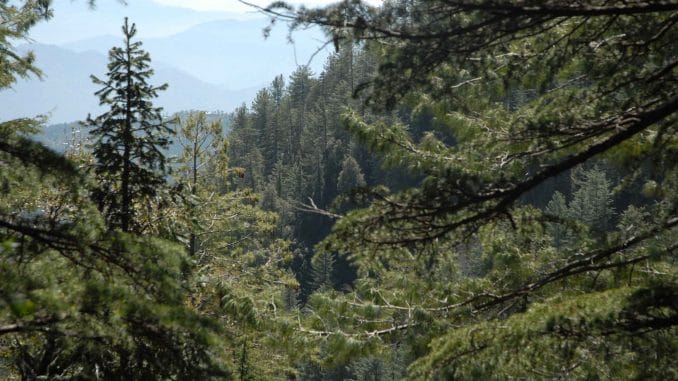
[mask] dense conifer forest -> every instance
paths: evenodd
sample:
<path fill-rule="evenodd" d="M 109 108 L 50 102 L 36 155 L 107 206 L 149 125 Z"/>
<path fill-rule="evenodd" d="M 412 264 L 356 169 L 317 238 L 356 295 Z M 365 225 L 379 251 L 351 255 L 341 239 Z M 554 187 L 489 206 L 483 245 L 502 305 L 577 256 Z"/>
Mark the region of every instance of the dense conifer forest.
<path fill-rule="evenodd" d="M 168 116 L 156 99 L 170 84 L 152 85 L 153 63 L 133 20 L 121 20 L 121 45 L 111 47 L 105 78 L 92 76 L 104 113 L 83 116 L 64 152 L 44 135 L 45 117 L 0 120 L 0 380 L 678 380 L 678 227 L 678 58 L 678 5 L 675 1 L 389 0 L 377 7 L 355 0 L 348 0 L 317 9 L 280 3 L 256 9 L 270 18 L 272 27 L 288 27 L 290 35 L 309 26 L 321 26 L 334 52 L 317 74 L 302 64 L 290 77 L 276 76 L 249 101 L 225 115 L 192 110 Z M 37 23 L 50 23 L 51 0 L 0 1 L 0 91 L 8 91 L 19 78 L 40 77 L 40 61 L 15 49 Z"/>

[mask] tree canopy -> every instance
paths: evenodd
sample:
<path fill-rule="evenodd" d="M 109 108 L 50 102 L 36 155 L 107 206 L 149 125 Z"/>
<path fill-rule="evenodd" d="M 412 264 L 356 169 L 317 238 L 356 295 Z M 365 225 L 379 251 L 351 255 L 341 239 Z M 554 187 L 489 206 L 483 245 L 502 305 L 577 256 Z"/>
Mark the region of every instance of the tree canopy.
<path fill-rule="evenodd" d="M 163 121 L 162 108 L 153 106 L 152 100 L 158 96 L 158 92 L 166 89 L 169 85 L 154 86 L 148 83 L 153 74 L 150 64 L 150 55 L 142 49 L 140 41 L 132 41 L 137 32 L 135 24 L 129 25 L 126 17 L 122 29 L 124 37 L 124 47 L 113 47 L 109 52 L 107 81 L 91 76 L 92 82 L 103 87 L 96 92 L 101 105 L 111 108 L 95 118 L 88 116 L 85 125 L 94 128 L 89 132 L 94 138 L 93 155 L 95 159 L 95 171 L 99 185 L 92 193 L 101 210 L 107 217 L 111 228 L 119 228 L 124 231 L 142 231 L 144 226 L 139 221 L 137 209 L 158 203 L 152 199 L 158 194 L 164 183 L 167 172 L 163 150 L 168 148 L 170 143 L 169 136 L 175 132 L 170 128 L 168 119 Z"/>
<path fill-rule="evenodd" d="M 409 108 L 416 115 L 431 115 L 429 127 L 417 137 L 405 122 L 347 109 L 343 119 L 350 132 L 392 166 L 401 166 L 424 179 L 417 185 L 398 192 L 376 187 L 364 195 L 371 199 L 369 207 L 352 211 L 339 221 L 319 249 L 348 255 L 359 267 L 359 278 L 351 297 L 331 296 L 313 306 L 327 312 L 314 322 L 313 332 L 324 332 L 336 350 L 351 350 L 350 340 L 363 339 L 363 345 L 390 335 L 390 340 L 400 341 L 405 330 L 417 359 L 410 367 L 410 377 L 452 379 L 495 377 L 638 378 L 664 378 L 676 370 L 665 363 L 675 352 L 676 307 L 664 297 L 675 293 L 676 174 L 676 61 L 674 45 L 678 7 L 674 2 L 608 1 L 582 3 L 565 1 L 414 1 L 391 1 L 378 8 L 353 0 L 314 10 L 276 2 L 262 11 L 277 21 L 288 21 L 291 29 L 320 24 L 339 48 L 345 40 L 376 53 L 379 65 L 375 77 L 356 86 L 356 93 L 374 113 Z M 586 171 L 588 188 L 577 184 L 568 207 L 571 215 L 552 215 L 538 194 L 553 191 L 553 184 L 597 163 L 619 174 L 613 190 Z M 578 232 L 569 248 L 555 247 L 549 232 L 557 221 Z M 652 351 L 656 366 L 644 368 L 647 352 L 639 348 L 660 345 L 666 352 Z M 619 195 L 619 215 L 613 223 L 610 194 Z M 619 362 L 604 360 L 610 352 L 629 355 Z M 639 188 L 654 189 L 645 199 L 636 197 Z M 623 374 L 622 364 L 633 364 L 633 373 Z M 642 217 L 642 223 L 628 225 L 630 216 Z M 635 335 L 635 344 L 626 343 L 627 335 Z"/>
<path fill-rule="evenodd" d="M 62 155 L 32 141 L 41 118 L 0 122 L 0 376 L 28 379 L 222 379 L 380 380 L 533 379 L 661 380 L 678 378 L 678 285 L 676 277 L 678 169 L 676 54 L 678 5 L 675 1 L 393 0 L 375 8 L 359 0 L 348 0 L 320 8 L 293 7 L 280 1 L 260 9 L 276 23 L 286 21 L 292 30 L 319 25 L 337 50 L 319 74 L 301 66 L 288 78 L 280 76 L 228 118 L 230 132 L 224 136 L 223 116 L 189 111 L 176 118 L 180 125 L 167 125 L 152 101 L 162 88 L 145 83 L 152 73 L 147 54 L 133 41 L 134 29 L 125 22 L 126 47 L 111 50 L 108 78 L 97 95 L 111 109 L 88 123 L 95 127 L 93 151 Z M 50 17 L 49 1 L 0 2 L 0 89 L 6 89 L 19 77 L 39 74 L 30 54 L 18 55 L 13 45 L 37 22 Z M 182 150 L 171 177 L 166 171 L 167 132 L 176 127 Z M 159 209 L 152 203 L 167 189 L 169 180 L 177 185 Z"/>

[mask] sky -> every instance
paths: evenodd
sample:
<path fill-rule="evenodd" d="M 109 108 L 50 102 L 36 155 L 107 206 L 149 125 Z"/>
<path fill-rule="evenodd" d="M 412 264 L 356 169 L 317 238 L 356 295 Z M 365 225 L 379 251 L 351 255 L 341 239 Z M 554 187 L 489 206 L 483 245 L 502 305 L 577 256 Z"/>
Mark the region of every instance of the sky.
<path fill-rule="evenodd" d="M 251 8 L 244 4 L 236 0 L 153 0 L 153 2 L 163 5 L 185 8 L 200 11 L 220 11 L 238 13 L 250 12 Z M 310 1 L 292 0 L 286 1 L 291 4 L 298 5 L 302 4 L 308 6 L 314 6 L 325 5 L 337 2 L 337 0 L 314 0 Z M 246 2 L 260 6 L 266 6 L 272 2 L 271 0 L 249 0 Z"/>
<path fill-rule="evenodd" d="M 72 83 L 76 76 L 89 86 L 88 76 L 91 72 L 91 54 L 97 54 L 104 60 L 108 49 L 121 41 L 121 26 L 125 17 L 138 28 L 137 39 L 143 41 L 156 66 L 181 71 L 182 77 L 175 73 L 167 82 L 173 82 L 177 89 L 187 86 L 184 92 L 199 87 L 195 81 L 211 86 L 222 92 L 226 91 L 223 104 L 237 96 L 239 102 L 249 102 L 255 91 L 267 85 L 278 74 L 289 75 L 299 65 L 308 63 L 315 74 L 321 72 L 327 56 L 333 50 L 324 45 L 327 38 L 318 27 L 292 34 L 295 44 L 289 44 L 287 27 L 282 22 L 275 26 L 268 39 L 264 39 L 263 30 L 269 24 L 268 19 L 257 10 L 247 6 L 236 0 L 126 0 L 127 6 L 118 0 L 96 0 L 95 10 L 90 7 L 87 0 L 52 0 L 54 18 L 37 24 L 30 32 L 29 43 L 44 44 L 21 47 L 44 53 L 38 56 L 37 66 L 46 70 L 43 80 L 32 78 L 19 83 L 13 90 L 17 100 L 23 93 L 25 99 L 43 99 L 35 104 L 36 110 L 23 110 L 21 115 L 43 113 L 53 110 L 64 111 L 58 120 L 54 111 L 52 122 L 72 120 L 86 114 L 87 110 L 71 110 L 62 104 L 72 99 L 49 94 L 62 94 L 61 86 Z M 288 0 L 291 4 L 310 7 L 330 4 L 334 0 Z M 267 6 L 272 0 L 248 0 L 261 6 Z M 96 89 L 86 89 L 83 83 L 82 95 L 93 93 Z M 191 108 L 205 108 L 209 106 L 194 104 Z M 0 120 L 4 112 L 13 108 L 0 109 Z M 191 99 L 198 103 L 198 97 L 192 95 Z M 79 101 L 85 108 L 90 107 Z"/>
<path fill-rule="evenodd" d="M 53 0 L 54 17 L 48 21 L 40 23 L 33 28 L 30 35 L 32 40 L 39 43 L 54 44 L 62 44 L 105 35 L 119 35 L 122 22 L 125 16 L 138 25 L 140 38 L 162 37 L 178 33 L 198 24 L 221 19 L 237 19 L 259 17 L 263 17 L 253 11 L 242 8 L 237 0 L 213 1 L 221 4 L 220 10 L 206 10 L 200 1 L 193 0 L 177 1 L 155 0 L 128 0 L 126 5 L 117 0 L 97 0 L 95 10 L 89 7 L 86 0 Z"/>
<path fill-rule="evenodd" d="M 53 0 L 54 18 L 46 22 L 41 23 L 32 29 L 30 37 L 35 42 L 49 44 L 62 44 L 104 35 L 118 35 L 123 18 L 127 16 L 139 26 L 139 38 L 163 37 L 181 32 L 193 26 L 210 21 L 229 19 L 264 18 L 260 13 L 237 0 L 127 0 L 127 5 L 122 4 L 119 0 L 97 0 L 95 9 L 90 9 L 86 0 Z M 289 4 L 313 6 L 332 4 L 335 0 L 290 0 Z M 263 6 L 267 5 L 273 0 L 249 0 L 252 3 Z M 368 0 L 375 5 L 382 0 Z"/>

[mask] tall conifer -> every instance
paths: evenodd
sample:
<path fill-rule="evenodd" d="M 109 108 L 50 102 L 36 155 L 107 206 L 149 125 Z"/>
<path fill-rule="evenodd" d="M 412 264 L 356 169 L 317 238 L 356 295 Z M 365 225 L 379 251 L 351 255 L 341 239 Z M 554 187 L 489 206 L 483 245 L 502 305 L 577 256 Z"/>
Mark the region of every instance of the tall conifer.
<path fill-rule="evenodd" d="M 103 80 L 91 75 L 92 82 L 103 87 L 94 94 L 100 98 L 100 105 L 109 107 L 109 110 L 93 119 L 90 115 L 84 124 L 94 127 L 91 133 L 94 139 L 93 154 L 96 160 L 95 169 L 98 185 L 93 193 L 93 197 L 106 217 L 111 228 L 119 228 L 124 231 L 135 231 L 135 204 L 156 196 L 159 187 L 163 184 L 166 173 L 165 160 L 162 150 L 168 147 L 170 143 L 169 137 L 173 132 L 161 116 L 162 108 L 153 106 L 152 100 L 158 97 L 158 92 L 167 89 L 167 83 L 156 87 L 148 83 L 154 72 L 150 67 L 150 55 L 140 47 L 143 43 L 131 41 L 137 32 L 135 24 L 129 25 L 126 17 L 123 26 L 124 43 L 122 47 L 115 47 L 110 50 L 107 78 Z"/>

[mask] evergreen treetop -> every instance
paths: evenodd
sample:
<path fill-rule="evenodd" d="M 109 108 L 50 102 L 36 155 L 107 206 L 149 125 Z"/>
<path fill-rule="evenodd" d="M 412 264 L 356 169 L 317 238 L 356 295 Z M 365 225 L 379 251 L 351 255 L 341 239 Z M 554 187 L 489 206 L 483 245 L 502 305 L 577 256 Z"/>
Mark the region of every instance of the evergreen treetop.
<path fill-rule="evenodd" d="M 137 230 L 142 228 L 135 219 L 141 202 L 153 198 L 164 183 L 167 170 L 163 150 L 170 145 L 169 137 L 173 132 L 167 120 L 163 120 L 161 107 L 154 107 L 152 101 L 158 97 L 158 92 L 166 89 L 168 85 L 153 86 L 149 82 L 153 74 L 150 64 L 150 55 L 141 48 L 142 42 L 132 40 L 137 32 L 135 24 L 129 25 L 126 17 L 122 29 L 124 37 L 123 47 L 114 47 L 109 52 L 108 74 L 105 80 L 91 76 L 93 82 L 102 88 L 96 92 L 102 106 L 107 106 L 109 110 L 94 118 L 88 116 L 85 124 L 93 127 L 90 133 L 93 138 L 93 154 L 95 158 L 95 172 L 100 185 L 93 191 L 93 196 L 100 208 L 107 217 L 110 226 L 119 228 L 124 231 Z"/>

